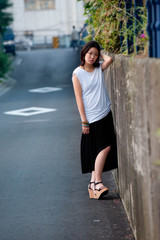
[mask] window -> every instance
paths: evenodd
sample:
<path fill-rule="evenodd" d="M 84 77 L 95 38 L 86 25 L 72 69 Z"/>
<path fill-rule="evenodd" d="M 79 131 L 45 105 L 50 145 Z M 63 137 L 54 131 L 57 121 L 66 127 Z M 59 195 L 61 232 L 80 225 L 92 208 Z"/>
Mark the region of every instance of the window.
<path fill-rule="evenodd" d="M 55 9 L 55 0 L 24 0 L 25 2 L 25 9 L 26 11 L 39 10 Z"/>

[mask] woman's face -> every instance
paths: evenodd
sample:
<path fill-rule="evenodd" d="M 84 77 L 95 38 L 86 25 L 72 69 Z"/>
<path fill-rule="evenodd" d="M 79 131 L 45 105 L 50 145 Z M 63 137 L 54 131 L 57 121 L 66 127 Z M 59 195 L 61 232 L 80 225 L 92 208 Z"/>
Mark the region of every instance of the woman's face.
<path fill-rule="evenodd" d="M 99 53 L 98 49 L 93 47 L 89 49 L 89 50 L 85 55 L 85 63 L 93 65 L 91 64 L 94 64 L 98 57 Z"/>

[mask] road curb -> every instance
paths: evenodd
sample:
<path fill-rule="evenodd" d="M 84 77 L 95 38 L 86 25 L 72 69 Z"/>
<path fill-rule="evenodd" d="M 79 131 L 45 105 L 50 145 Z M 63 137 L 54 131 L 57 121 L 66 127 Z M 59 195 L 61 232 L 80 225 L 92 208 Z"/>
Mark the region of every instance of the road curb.
<path fill-rule="evenodd" d="M 10 77 L 7 77 L 7 79 L 0 78 L 0 96 L 4 95 L 4 94 L 10 90 L 16 83 L 17 81 L 14 79 Z"/>

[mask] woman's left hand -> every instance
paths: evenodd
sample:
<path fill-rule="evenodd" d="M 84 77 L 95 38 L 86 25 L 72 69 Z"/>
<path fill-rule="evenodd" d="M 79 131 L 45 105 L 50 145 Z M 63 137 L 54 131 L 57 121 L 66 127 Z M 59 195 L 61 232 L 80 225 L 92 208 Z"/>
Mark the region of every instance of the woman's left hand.
<path fill-rule="evenodd" d="M 101 65 L 102 71 L 104 71 L 108 66 L 109 68 L 109 66 L 113 61 L 113 59 L 109 56 L 105 54 L 101 53 L 101 55 L 100 55 L 104 61 Z"/>
<path fill-rule="evenodd" d="M 82 126 L 82 133 L 85 134 L 89 134 L 89 129 L 90 131 L 89 126 L 85 127 L 87 126 Z"/>

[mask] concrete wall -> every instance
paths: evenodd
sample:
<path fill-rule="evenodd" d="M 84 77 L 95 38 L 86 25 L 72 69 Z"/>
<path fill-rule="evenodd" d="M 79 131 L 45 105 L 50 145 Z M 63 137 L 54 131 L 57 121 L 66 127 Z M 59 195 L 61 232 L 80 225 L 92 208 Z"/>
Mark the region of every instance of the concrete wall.
<path fill-rule="evenodd" d="M 160 240 L 160 59 L 138 58 L 130 58 L 122 56 L 115 56 L 115 60 L 111 67 L 105 72 L 106 80 L 112 104 L 112 107 L 117 134 L 119 166 L 116 176 L 117 182 L 122 200 L 131 223 L 136 239 L 141 240 Z"/>

